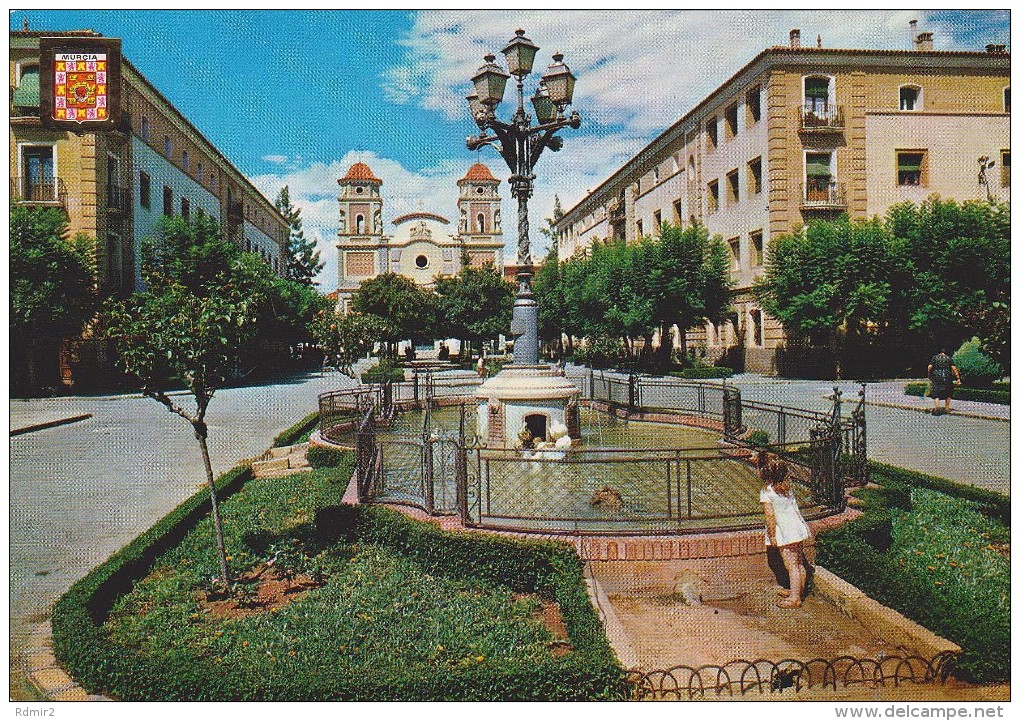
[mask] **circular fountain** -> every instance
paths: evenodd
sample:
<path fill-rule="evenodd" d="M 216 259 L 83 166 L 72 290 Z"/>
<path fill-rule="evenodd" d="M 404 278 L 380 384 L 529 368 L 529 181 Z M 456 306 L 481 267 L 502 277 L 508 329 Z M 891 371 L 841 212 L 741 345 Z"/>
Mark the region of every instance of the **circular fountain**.
<path fill-rule="evenodd" d="M 555 368 L 539 365 L 512 365 L 506 367 L 497 375 L 485 381 L 477 390 L 477 435 L 483 445 L 490 448 L 530 448 L 553 442 L 562 449 L 581 443 L 577 400 L 581 391 Z M 565 432 L 554 432 L 558 428 L 565 428 Z M 552 435 L 560 436 L 553 441 Z"/>

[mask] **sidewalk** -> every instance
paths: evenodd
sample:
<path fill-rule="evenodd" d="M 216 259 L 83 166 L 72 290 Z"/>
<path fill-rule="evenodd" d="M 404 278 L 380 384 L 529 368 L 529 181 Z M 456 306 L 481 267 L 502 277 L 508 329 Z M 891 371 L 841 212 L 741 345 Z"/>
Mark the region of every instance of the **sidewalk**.
<path fill-rule="evenodd" d="M 869 405 L 927 412 L 931 411 L 935 403 L 931 398 L 908 395 L 904 393 L 905 386 L 912 381 L 906 380 L 897 380 L 869 384 L 866 386 L 867 398 Z M 1005 422 L 1010 422 L 1011 407 L 1007 405 L 954 399 L 951 403 L 951 415 Z"/>

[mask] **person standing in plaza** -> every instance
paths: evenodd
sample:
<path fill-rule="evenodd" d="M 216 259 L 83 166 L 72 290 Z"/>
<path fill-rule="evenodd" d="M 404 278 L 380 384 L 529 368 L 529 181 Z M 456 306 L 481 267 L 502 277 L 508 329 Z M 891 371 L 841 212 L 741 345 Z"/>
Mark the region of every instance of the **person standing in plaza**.
<path fill-rule="evenodd" d="M 760 473 L 765 486 L 760 493 L 766 524 L 765 542 L 767 547 L 772 546 L 778 548 L 789 577 L 789 591 L 781 587 L 778 592 L 783 598 L 776 605 L 785 608 L 801 607 L 809 569 L 803 545 L 812 535 L 801 513 L 793 493 L 787 464 L 779 459 L 765 459 L 761 465 Z M 777 572 L 777 582 L 781 578 Z"/>
<path fill-rule="evenodd" d="M 939 353 L 932 358 L 928 366 L 927 372 L 931 387 L 930 394 L 934 402 L 933 415 L 949 414 L 950 410 L 950 403 L 954 387 L 961 383 L 960 373 L 945 349 L 941 349 Z M 940 412 L 939 400 L 944 400 L 944 411 Z"/>

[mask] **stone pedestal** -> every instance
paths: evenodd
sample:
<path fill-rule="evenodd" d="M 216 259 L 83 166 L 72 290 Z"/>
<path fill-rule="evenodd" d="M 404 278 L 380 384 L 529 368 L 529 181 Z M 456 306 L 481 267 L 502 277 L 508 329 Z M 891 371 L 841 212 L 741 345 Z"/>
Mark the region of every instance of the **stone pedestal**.
<path fill-rule="evenodd" d="M 533 437 L 549 441 L 552 428 L 561 425 L 568 429 L 578 429 L 577 421 L 568 417 L 569 413 L 577 411 L 577 398 L 580 392 L 576 386 L 552 367 L 542 365 L 526 366 L 512 365 L 506 367 L 496 376 L 483 383 L 476 393 L 479 403 L 477 416 L 478 436 L 488 448 L 521 448 L 520 433 L 527 428 Z M 571 436 L 571 440 L 576 443 L 581 439 Z"/>

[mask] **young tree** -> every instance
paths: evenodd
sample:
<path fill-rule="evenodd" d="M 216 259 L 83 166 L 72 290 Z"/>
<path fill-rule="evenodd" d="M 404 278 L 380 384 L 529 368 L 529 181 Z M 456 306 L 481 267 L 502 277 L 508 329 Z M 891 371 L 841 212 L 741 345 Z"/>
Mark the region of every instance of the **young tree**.
<path fill-rule="evenodd" d="M 555 224 L 565 215 L 558 194 L 554 196 L 554 205 L 552 217 L 545 219 L 545 226 L 539 229 L 539 232 L 549 240 L 550 244 L 550 248 L 549 253 L 554 257 L 558 257 L 558 238 L 555 229 Z"/>
<path fill-rule="evenodd" d="M 337 369 L 346 375 L 353 377 L 353 364 L 372 350 L 375 342 L 379 337 L 380 325 L 377 317 L 355 312 L 338 315 L 331 309 L 320 312 L 313 321 L 311 327 L 312 332 L 327 358 L 332 359 Z"/>
<path fill-rule="evenodd" d="M 536 269 L 532 285 L 538 304 L 539 336 L 545 342 L 555 341 L 559 357 L 563 355 L 562 339 L 568 322 L 561 271 L 563 264 L 558 261 L 555 249 L 552 249 L 542 263 Z"/>
<path fill-rule="evenodd" d="M 403 276 L 393 273 L 386 273 L 364 281 L 353 295 L 351 308 L 358 312 L 373 316 L 378 320 L 380 329 L 379 339 L 386 343 L 389 356 L 395 355 L 397 345 L 402 339 L 417 342 L 431 340 L 438 335 L 436 325 L 435 294 Z"/>
<path fill-rule="evenodd" d="M 451 335 L 468 342 L 489 340 L 509 332 L 514 296 L 514 286 L 503 279 L 502 275 L 490 262 L 479 268 L 474 268 L 465 263 L 457 275 L 440 277 L 436 280 L 437 314 L 438 326 Z"/>
<path fill-rule="evenodd" d="M 248 254 L 237 254 L 214 274 L 206 264 L 196 276 L 159 253 L 159 249 L 181 241 L 182 221 L 176 220 L 164 225 L 157 241 L 150 244 L 142 270 L 147 289 L 124 301 L 109 301 L 106 311 L 107 331 L 117 350 L 119 364 L 136 379 L 141 392 L 187 421 L 192 427 L 202 455 L 210 495 L 214 533 L 222 579 L 227 584 L 229 575 L 209 450 L 206 414 L 214 394 L 240 366 L 241 350 L 254 334 L 265 285 L 260 276 L 262 263 Z M 216 225 L 199 220 L 187 228 L 187 236 L 210 251 L 221 247 Z M 193 399 L 193 410 L 169 395 L 169 391 L 183 381 Z M 192 254 L 202 255 L 198 248 L 187 248 Z"/>
<path fill-rule="evenodd" d="M 94 264 L 94 240 L 80 235 L 71 240 L 67 238 L 67 219 L 61 210 L 14 206 L 10 212 L 10 308 L 9 327 L 12 360 L 11 385 L 30 390 L 59 384 L 59 352 L 62 339 L 78 337 L 98 306 Z"/>
<path fill-rule="evenodd" d="M 287 275 L 290 279 L 306 285 L 315 285 L 314 277 L 323 269 L 324 265 L 321 261 L 316 241 L 305 238 L 300 208 L 293 207 L 289 195 L 289 186 L 284 186 L 278 194 L 275 200 L 275 206 L 287 220 L 290 226 L 290 232 L 289 241 L 286 253 Z"/>

